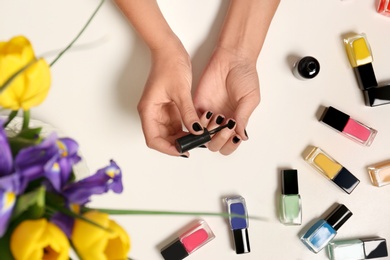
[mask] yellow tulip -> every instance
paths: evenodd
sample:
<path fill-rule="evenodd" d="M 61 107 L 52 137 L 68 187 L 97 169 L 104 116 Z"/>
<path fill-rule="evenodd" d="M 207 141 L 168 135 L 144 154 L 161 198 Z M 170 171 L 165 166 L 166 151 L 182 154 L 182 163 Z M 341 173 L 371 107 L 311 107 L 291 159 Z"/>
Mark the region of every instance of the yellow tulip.
<path fill-rule="evenodd" d="M 45 219 L 39 219 L 37 220 L 27 220 L 18 225 L 11 235 L 10 245 L 11 251 L 15 259 L 16 260 L 69 260 L 69 251 L 70 247 L 69 242 L 65 234 L 55 225 Z"/>
<path fill-rule="evenodd" d="M 112 220 L 110 220 L 108 214 L 96 211 L 89 211 L 83 215 L 83 216 L 96 223 L 106 228 L 110 229 L 110 231 L 104 230 L 77 218 L 75 222 L 71 239 L 76 250 L 82 259 L 89 260 L 126 260 L 130 249 L 130 238 L 124 229 Z"/>
<path fill-rule="evenodd" d="M 0 107 L 12 110 L 16 110 L 20 109 L 27 110 L 42 103 L 48 94 L 51 82 L 50 68 L 44 59 L 39 59 L 16 77 L 0 94 Z M 0 86 L 2 85 L 15 73 L 31 62 L 36 60 L 33 49 L 28 39 L 23 36 L 17 36 L 6 42 L 0 42 Z"/>

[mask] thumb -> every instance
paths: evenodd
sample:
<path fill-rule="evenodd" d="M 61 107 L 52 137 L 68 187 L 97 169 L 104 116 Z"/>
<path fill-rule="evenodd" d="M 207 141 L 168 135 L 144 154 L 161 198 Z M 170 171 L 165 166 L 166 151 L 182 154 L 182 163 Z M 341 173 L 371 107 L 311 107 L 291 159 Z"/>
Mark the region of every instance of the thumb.
<path fill-rule="evenodd" d="M 247 100 L 241 100 L 237 107 L 234 118 L 235 118 L 237 124 L 235 129 L 236 133 L 242 137 L 242 140 L 248 140 L 248 136 L 246 131 L 246 127 L 248 123 L 250 117 L 253 112 L 260 102 L 260 99 L 251 99 Z"/>
<path fill-rule="evenodd" d="M 203 128 L 204 128 L 201 124 L 194 105 L 192 99 L 191 92 L 187 92 L 189 93 L 182 93 L 175 102 L 179 110 L 183 122 L 188 131 L 194 134 L 201 134 L 204 132 Z"/>

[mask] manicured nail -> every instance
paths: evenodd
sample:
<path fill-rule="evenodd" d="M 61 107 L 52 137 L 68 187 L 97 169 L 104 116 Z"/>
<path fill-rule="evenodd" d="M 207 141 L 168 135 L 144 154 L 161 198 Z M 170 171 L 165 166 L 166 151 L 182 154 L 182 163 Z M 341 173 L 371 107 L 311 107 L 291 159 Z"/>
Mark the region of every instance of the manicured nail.
<path fill-rule="evenodd" d="M 223 122 L 225 118 L 222 116 L 218 116 L 216 120 L 216 123 L 219 125 Z"/>
<path fill-rule="evenodd" d="M 206 115 L 206 119 L 210 119 L 213 114 L 211 111 L 208 111 Z"/>
<path fill-rule="evenodd" d="M 247 138 L 249 139 L 246 129 L 244 129 L 244 133 Z"/>
<path fill-rule="evenodd" d="M 233 120 L 231 118 L 228 122 L 228 127 L 229 129 L 233 129 L 236 124 L 237 123 Z"/>
<path fill-rule="evenodd" d="M 201 145 L 197 147 L 201 148 L 207 148 L 207 146 L 205 145 Z"/>
<path fill-rule="evenodd" d="M 197 132 L 202 130 L 203 129 L 201 125 L 197 122 L 195 122 L 192 126 L 193 130 Z"/>
<path fill-rule="evenodd" d="M 232 140 L 233 143 L 236 144 L 242 139 L 238 138 L 240 137 L 234 136 Z"/>
<path fill-rule="evenodd" d="M 188 156 L 184 154 L 183 154 L 181 155 L 180 156 L 180 157 L 187 158 L 188 158 Z"/>

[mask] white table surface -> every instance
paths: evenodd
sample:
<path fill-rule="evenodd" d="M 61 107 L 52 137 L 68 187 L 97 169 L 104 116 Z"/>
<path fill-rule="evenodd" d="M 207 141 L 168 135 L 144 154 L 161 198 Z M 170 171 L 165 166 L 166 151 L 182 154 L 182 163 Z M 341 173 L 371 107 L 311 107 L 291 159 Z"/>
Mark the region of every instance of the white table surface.
<path fill-rule="evenodd" d="M 46 101 L 32 112 L 34 118 L 48 122 L 78 141 L 91 172 L 106 165 L 113 158 L 123 169 L 125 191 L 120 195 L 111 193 L 93 198 L 91 206 L 124 209 L 135 209 L 218 212 L 223 210 L 222 198 L 237 193 L 245 198 L 250 215 L 263 217 L 267 221 L 251 221 L 249 229 L 252 253 L 237 256 L 231 246 L 231 234 L 225 219 L 218 217 L 204 217 L 216 235 L 215 239 L 191 255 L 187 259 L 279 259 L 298 260 L 328 259 L 324 249 L 316 255 L 308 250 L 299 240 L 298 233 L 305 227 L 328 212 L 337 203 L 344 203 L 354 214 L 338 232 L 337 239 L 381 236 L 390 240 L 390 185 L 379 188 L 372 185 L 365 166 L 390 158 L 390 105 L 371 108 L 365 105 L 343 46 L 342 35 L 349 32 L 365 32 L 371 45 L 374 57 L 373 64 L 378 81 L 382 83 L 390 80 L 389 62 L 390 56 L 390 18 L 377 14 L 374 1 L 362 0 L 284 0 L 279 6 L 258 61 L 262 100 L 258 109 L 254 112 L 247 129 L 250 140 L 242 144 L 236 152 L 228 157 L 202 149 L 193 150 L 189 159 L 171 157 L 146 148 L 136 107 L 150 66 L 149 51 L 112 2 L 107 1 L 73 50 L 66 54 L 52 69 L 52 89 Z M 38 55 L 63 48 L 79 31 L 97 5 L 99 1 L 0 0 L 0 40 L 4 41 L 21 33 L 30 39 Z M 221 0 L 193 0 L 179 1 L 159 0 L 161 9 L 174 30 L 181 39 L 192 57 L 195 82 L 198 78 L 212 51 L 228 2 Z M 159 250 L 174 233 L 197 218 L 190 216 L 123 216 L 114 218 L 131 234 L 132 244 L 131 257 L 138 260 L 162 259 Z M 301 154 L 308 145 L 320 146 L 362 181 L 351 195 L 346 194 L 310 167 L 302 158 Z M 360 146 L 318 122 L 316 114 L 320 106 L 336 107 L 379 131 L 371 147 Z M 277 218 L 277 204 L 280 193 L 280 171 L 284 168 L 298 168 L 303 208 L 303 226 L 283 226 Z M 321 72 L 314 80 L 300 81 L 291 74 L 291 66 L 295 58 L 311 54 L 321 62 Z"/>

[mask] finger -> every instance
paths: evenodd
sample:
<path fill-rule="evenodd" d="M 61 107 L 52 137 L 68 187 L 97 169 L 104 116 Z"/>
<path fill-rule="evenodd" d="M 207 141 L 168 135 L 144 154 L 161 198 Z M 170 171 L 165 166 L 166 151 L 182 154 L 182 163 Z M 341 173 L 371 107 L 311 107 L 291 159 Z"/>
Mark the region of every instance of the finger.
<path fill-rule="evenodd" d="M 208 126 L 207 124 L 207 129 L 210 130 L 211 130 L 221 125 L 225 122 L 225 117 L 221 114 L 217 114 L 217 115 L 210 119 Z"/>
<path fill-rule="evenodd" d="M 182 155 L 177 151 L 173 141 L 174 136 L 170 136 L 170 138 L 163 138 L 161 132 L 161 131 L 168 132 L 168 128 L 164 128 L 161 124 L 155 117 L 157 115 L 156 106 L 152 105 L 153 106 L 144 107 L 139 113 L 141 121 L 142 129 L 144 134 L 146 145 L 150 148 L 169 155 L 176 156 Z M 186 132 L 178 130 L 177 136 L 184 135 Z M 158 106 L 157 111 L 162 107 Z M 190 155 L 186 152 L 187 157 Z M 180 126 L 176 128 L 180 130 Z"/>
<path fill-rule="evenodd" d="M 197 114 L 194 106 L 192 100 L 190 91 L 181 95 L 178 100 L 174 100 L 178 108 L 183 122 L 188 131 L 194 134 L 198 135 L 203 133 L 203 127 Z"/>
<path fill-rule="evenodd" d="M 238 135 L 233 135 L 227 143 L 220 149 L 220 153 L 223 155 L 229 155 L 235 151 L 239 146 L 242 140 L 241 139 Z"/>
<path fill-rule="evenodd" d="M 210 111 L 206 111 L 200 118 L 200 122 L 203 127 L 207 127 L 208 126 L 213 114 L 214 113 Z"/>
<path fill-rule="evenodd" d="M 250 117 L 253 112 L 258 105 L 260 101 L 256 99 L 252 99 L 248 101 L 243 101 L 239 103 L 236 110 L 235 115 L 234 117 L 237 123 L 236 129 L 235 129 L 237 134 L 241 137 L 242 137 L 242 140 L 248 140 L 248 135 L 246 129 L 246 127 L 248 123 Z"/>
<path fill-rule="evenodd" d="M 235 135 L 235 131 L 234 131 L 236 123 L 235 122 L 233 119 L 229 119 L 227 125 L 228 123 L 228 127 L 225 128 L 220 131 L 213 136 L 211 140 L 208 144 L 208 147 L 210 151 L 215 151 L 213 152 L 219 151 L 232 136 Z"/>

